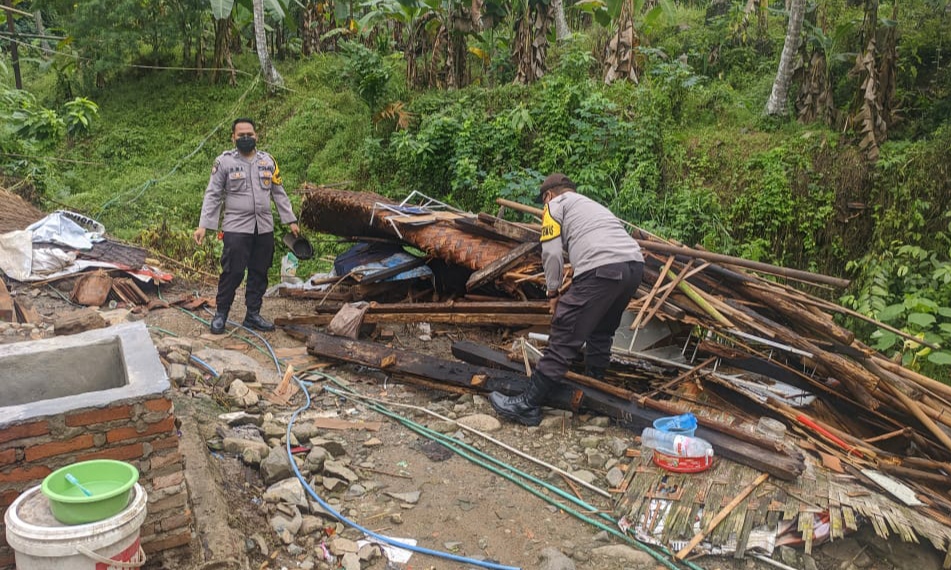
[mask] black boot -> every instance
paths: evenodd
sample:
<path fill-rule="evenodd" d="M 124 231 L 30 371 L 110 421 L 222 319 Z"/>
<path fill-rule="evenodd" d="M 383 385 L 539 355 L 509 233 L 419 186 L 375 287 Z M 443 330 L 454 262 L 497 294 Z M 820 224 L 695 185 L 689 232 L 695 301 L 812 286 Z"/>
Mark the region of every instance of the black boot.
<path fill-rule="evenodd" d="M 523 393 L 516 396 L 506 396 L 498 392 L 492 392 L 489 396 L 489 401 L 496 412 L 501 416 L 506 419 L 530 426 L 536 426 L 540 424 L 542 415 L 540 406 L 553 385 L 554 382 L 536 371 L 532 376 L 528 387 Z"/>
<path fill-rule="evenodd" d="M 249 309 L 246 314 L 243 324 L 243 326 L 261 331 L 267 332 L 275 330 L 274 324 L 262 317 L 258 311 L 253 311 Z"/>
<path fill-rule="evenodd" d="M 228 312 L 226 311 L 217 310 L 210 324 L 210 332 L 215 335 L 222 334 L 224 331 L 228 316 Z"/>
<path fill-rule="evenodd" d="M 606 371 L 606 368 L 602 367 L 590 366 L 585 367 L 584 375 L 588 377 L 600 380 L 604 379 Z"/>

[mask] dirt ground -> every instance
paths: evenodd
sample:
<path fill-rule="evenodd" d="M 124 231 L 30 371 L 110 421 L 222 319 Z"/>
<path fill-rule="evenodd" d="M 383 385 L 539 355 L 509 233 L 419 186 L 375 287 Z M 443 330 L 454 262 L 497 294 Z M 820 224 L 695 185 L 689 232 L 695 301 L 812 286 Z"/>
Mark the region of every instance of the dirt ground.
<path fill-rule="evenodd" d="M 379 429 L 330 430 L 317 436 L 340 444 L 347 454 L 342 460 L 359 475 L 359 482 L 333 490 L 317 487 L 335 509 L 368 529 L 387 536 L 415 539 L 425 548 L 527 569 L 576 568 L 580 570 L 663 568 L 657 560 L 613 552 L 606 547 L 622 543 L 599 528 L 578 519 L 484 467 L 455 454 L 442 455 L 427 440 L 396 421 L 323 389 L 332 381 L 322 379 L 309 388 L 315 399 L 308 414 L 334 415 L 352 421 L 379 422 Z M 335 527 L 327 517 L 308 519 L 309 533 L 302 531 L 287 545 L 268 525 L 275 508 L 260 499 L 266 487 L 257 468 L 246 465 L 237 457 L 216 449 L 222 426 L 217 415 L 233 410 L 220 392 L 195 386 L 173 389 L 177 415 L 182 421 L 183 451 L 188 459 L 190 492 L 206 504 L 194 510 L 198 531 L 189 557 L 149 565 L 170 570 L 206 570 L 212 568 L 339 568 L 322 562 L 320 542 L 330 542 L 324 529 Z M 484 398 L 401 384 L 378 371 L 349 366 L 333 366 L 324 370 L 357 392 L 382 399 L 397 414 L 461 437 L 470 445 L 581 498 L 598 511 L 613 513 L 613 500 L 590 491 L 537 464 L 406 405 L 423 407 L 453 419 L 479 414 L 494 415 Z M 700 557 L 691 561 L 703 569 L 759 569 L 786 567 L 825 570 L 858 568 L 924 570 L 940 567 L 944 556 L 928 544 L 918 545 L 879 539 L 868 526 L 851 537 L 815 548 L 811 557 L 796 549 L 775 550 L 772 564 L 752 558 Z M 601 418 L 586 416 L 566 417 L 555 416 L 538 429 L 503 423 L 491 436 L 546 463 L 572 471 L 585 470 L 593 474 L 595 487 L 609 489 L 603 464 L 587 465 L 590 446 L 617 451 L 636 446 L 633 433 Z M 156 339 L 173 334 L 198 346 L 238 350 L 271 367 L 270 357 L 238 341 L 234 335 L 211 336 L 202 322 L 175 308 L 154 310 L 143 317 L 112 311 L 110 318 L 145 319 Z M 414 325 L 395 327 L 394 346 L 449 358 L 451 342 L 467 338 L 501 346 L 507 331 L 432 325 L 431 340 L 420 339 L 421 331 Z M 13 287 L 21 298 L 29 297 L 38 311 L 48 319 L 72 308 L 50 285 L 38 288 Z M 416 553 L 405 566 L 389 565 L 381 558 L 363 563 L 362 568 L 458 569 L 476 566 Z M 315 301 L 266 298 L 263 313 L 268 318 L 309 312 Z M 212 297 L 215 291 L 210 287 L 175 286 L 161 289 L 166 301 L 191 293 Z M 301 346 L 301 342 L 279 330 L 263 335 L 275 349 Z M 0 334 L 0 342 L 25 341 L 47 333 L 43 328 Z M 274 414 L 277 424 L 301 403 L 300 394 L 289 407 L 269 405 L 263 412 Z M 337 525 L 333 536 L 357 540 L 362 533 Z M 245 314 L 239 299 L 231 315 L 237 321 Z M 571 560 L 554 560 L 546 549 L 554 549 Z M 616 456 L 619 465 L 625 461 L 622 453 Z"/>

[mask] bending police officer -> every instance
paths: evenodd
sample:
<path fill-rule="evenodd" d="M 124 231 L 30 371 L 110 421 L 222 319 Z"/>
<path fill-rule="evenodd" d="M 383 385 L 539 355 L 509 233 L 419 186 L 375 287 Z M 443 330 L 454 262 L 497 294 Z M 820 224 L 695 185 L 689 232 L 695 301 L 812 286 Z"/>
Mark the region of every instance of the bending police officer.
<path fill-rule="evenodd" d="M 533 373 L 525 393 L 510 397 L 497 392 L 490 393 L 490 403 L 500 416 L 530 426 L 538 425 L 541 420 L 541 405 L 546 395 L 563 380 L 571 362 L 585 346 L 585 375 L 602 378 L 610 362 L 611 346 L 622 315 L 642 279 L 644 258 L 637 243 L 610 210 L 590 199 L 575 192 L 576 184 L 564 174 L 554 172 L 544 180 L 535 201 L 545 204 L 541 231 L 542 256 L 547 292 L 553 311 L 548 346 Z M 564 250 L 573 269 L 572 283 L 562 292 L 564 276 Z"/>

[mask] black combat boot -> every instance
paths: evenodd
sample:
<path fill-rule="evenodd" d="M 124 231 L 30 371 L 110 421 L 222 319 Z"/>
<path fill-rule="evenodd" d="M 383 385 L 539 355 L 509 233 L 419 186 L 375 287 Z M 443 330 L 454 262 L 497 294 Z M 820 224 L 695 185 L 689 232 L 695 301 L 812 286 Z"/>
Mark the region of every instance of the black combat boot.
<path fill-rule="evenodd" d="M 585 367 L 584 375 L 588 377 L 600 380 L 604 379 L 606 371 L 606 367 L 589 366 Z"/>
<path fill-rule="evenodd" d="M 540 406 L 555 383 L 537 371 L 532 374 L 528 388 L 523 393 L 516 396 L 506 396 L 498 392 L 492 392 L 489 396 L 489 401 L 496 412 L 501 416 L 506 419 L 530 426 L 540 425 L 542 414 Z"/>
<path fill-rule="evenodd" d="M 228 311 L 217 310 L 210 324 L 210 332 L 216 335 L 224 333 L 225 327 L 228 317 Z"/>
<path fill-rule="evenodd" d="M 275 330 L 274 324 L 262 317 L 258 311 L 249 309 L 246 314 L 243 324 L 244 327 L 255 329 L 261 331 L 267 332 Z"/>

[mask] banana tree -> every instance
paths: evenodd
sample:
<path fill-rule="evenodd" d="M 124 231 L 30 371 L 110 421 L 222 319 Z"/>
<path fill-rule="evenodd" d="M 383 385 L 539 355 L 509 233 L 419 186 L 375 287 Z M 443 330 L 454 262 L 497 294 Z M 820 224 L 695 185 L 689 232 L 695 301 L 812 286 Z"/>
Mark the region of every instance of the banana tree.
<path fill-rule="evenodd" d="M 540 79 L 546 71 L 546 63 L 548 43 L 547 35 L 553 20 L 553 13 L 551 0 L 521 0 L 516 11 L 515 34 L 513 42 L 513 56 L 516 69 L 515 81 L 519 83 L 528 84 Z"/>
<path fill-rule="evenodd" d="M 819 11 L 825 9 L 817 4 L 810 8 L 804 21 L 805 39 L 802 51 L 802 59 L 806 64 L 798 69 L 793 79 L 799 86 L 796 102 L 798 120 L 803 123 L 818 121 L 830 126 L 837 126 L 839 119 L 839 113 L 835 105 L 833 89 L 833 68 L 855 60 L 856 53 L 844 51 L 855 32 L 855 22 L 851 20 L 840 22 L 832 29 L 827 31 L 824 15 Z"/>
<path fill-rule="evenodd" d="M 602 65 L 604 69 L 604 83 L 609 84 L 619 79 L 626 79 L 637 83 L 643 66 L 643 58 L 639 57 L 638 48 L 651 30 L 676 22 L 676 13 L 671 0 L 580 0 L 574 8 L 591 14 L 596 22 L 613 31 L 612 35 L 604 51 Z"/>
<path fill-rule="evenodd" d="M 389 26 L 390 22 L 395 22 L 400 29 L 393 32 L 402 31 L 401 42 L 397 45 L 403 54 L 406 65 L 406 77 L 409 87 L 420 87 L 417 58 L 427 51 L 426 36 L 422 33 L 428 16 L 432 11 L 431 7 L 418 0 L 370 0 L 361 5 L 367 13 L 358 21 L 357 26 L 361 33 L 367 33 L 377 28 Z"/>

